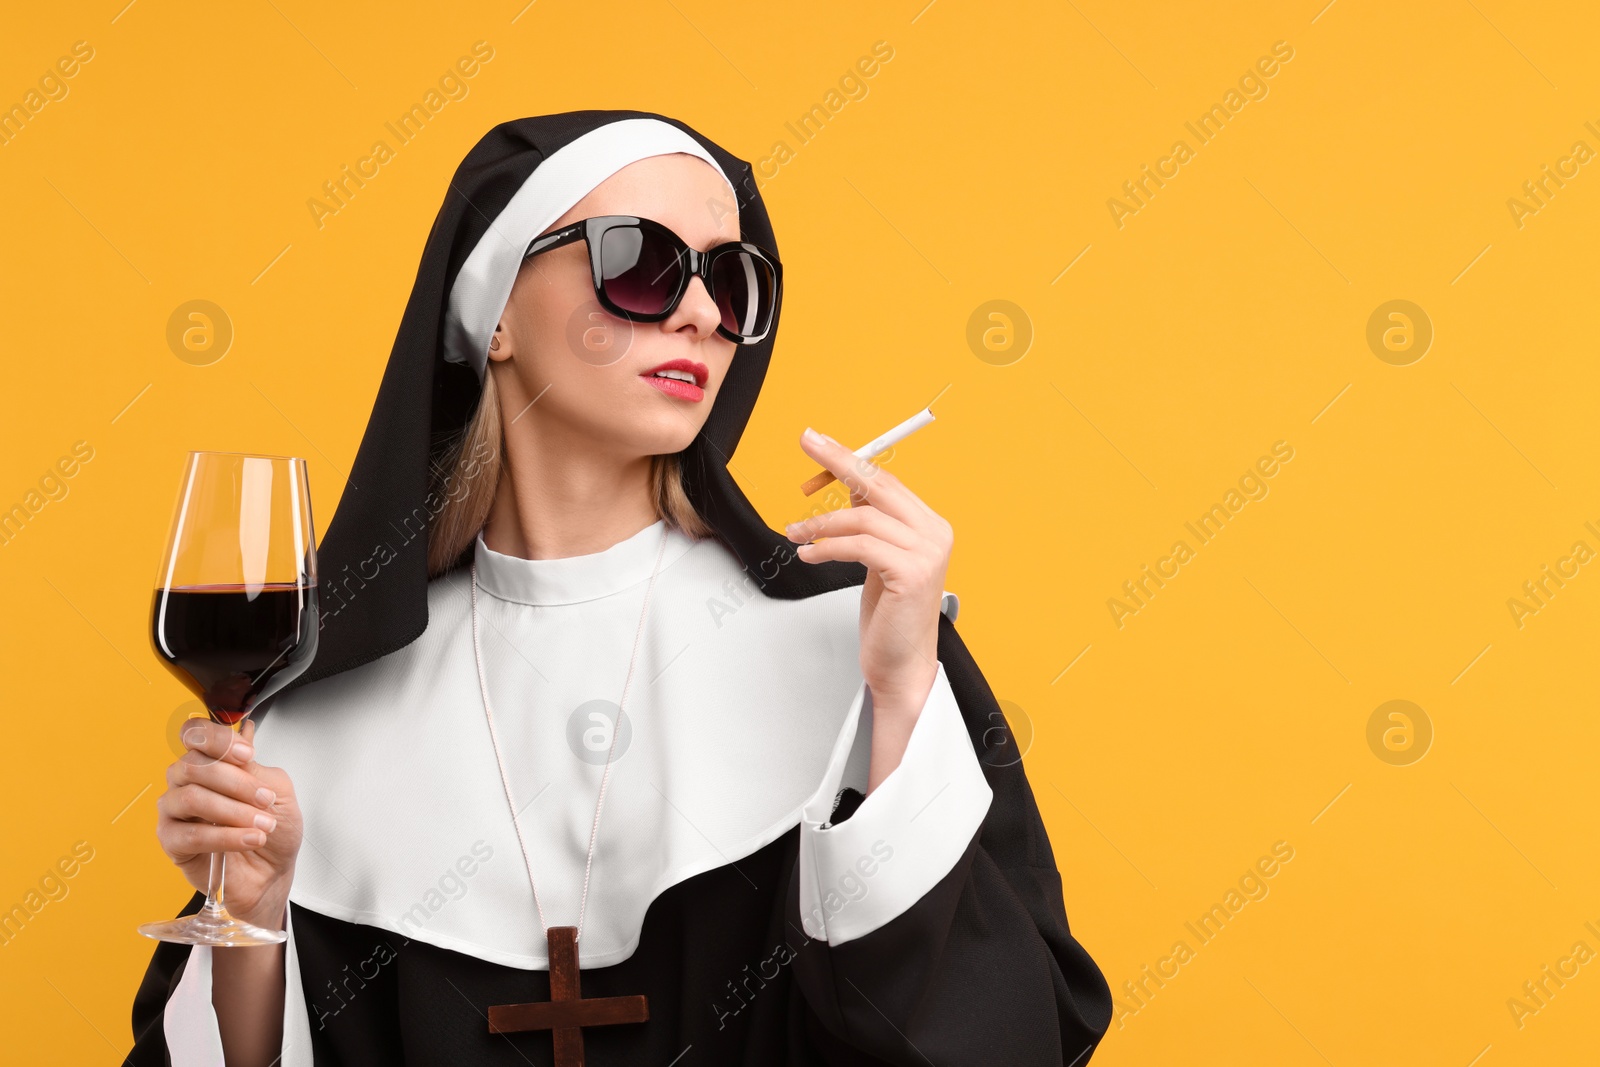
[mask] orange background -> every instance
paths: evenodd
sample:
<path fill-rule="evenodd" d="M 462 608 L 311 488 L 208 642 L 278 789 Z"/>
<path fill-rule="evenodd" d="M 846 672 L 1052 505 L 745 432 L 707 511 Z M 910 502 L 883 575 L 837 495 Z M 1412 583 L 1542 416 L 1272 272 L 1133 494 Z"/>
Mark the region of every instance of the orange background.
<path fill-rule="evenodd" d="M 815 5 L 790 11 L 732 3 L 368 5 L 344 9 L 289 0 L 231 6 L 113 1 L 9 15 L 0 46 L 0 104 L 20 102 L 79 40 L 94 53 L 0 150 L 8 252 L 0 266 L 7 362 L 0 508 L 22 503 L 80 440 L 93 452 L 0 550 L 9 735 L 0 756 L 6 828 L 0 909 L 20 903 L 79 841 L 93 854 L 0 952 L 0 1012 L 15 1062 L 110 1063 L 128 1048 L 130 1000 L 153 948 L 133 928 L 174 912 L 189 893 L 152 838 L 174 713 L 188 701 L 147 650 L 148 594 L 187 448 L 304 454 L 321 529 L 332 515 L 448 176 L 476 139 L 505 118 L 578 108 L 642 108 L 682 118 L 762 171 L 788 279 L 784 326 L 766 391 L 734 462 L 736 476 L 774 527 L 804 512 L 804 425 L 858 445 L 950 388 L 892 468 L 955 524 L 960 630 L 1031 744 L 1026 763 L 1065 878 L 1068 915 L 1125 1008 L 1094 1061 L 1110 1067 L 1180 1063 L 1524 1065 L 1580 1062 L 1600 1036 L 1600 917 L 1593 636 L 1600 621 L 1600 565 L 1570 555 L 1600 549 L 1594 303 L 1600 177 L 1569 153 L 1600 148 L 1593 8 L 1509 3 L 1125 5 L 1106 3 Z M 341 210 L 317 223 L 306 204 L 480 40 L 494 55 Z M 1293 851 L 1215 937 L 1203 945 L 1188 929 L 1281 841 Z M 214 302 L 232 326 L 227 352 L 169 346 L 168 319 L 190 300 Z M 1410 300 L 1434 332 L 1428 349 L 1368 347 L 1368 319 L 1389 300 Z M 1282 440 L 1294 455 L 1259 482 L 1208 544 L 1186 530 Z M 1222 131 L 1204 143 L 1185 127 L 1226 97 L 1279 41 L 1293 56 L 1241 91 Z M 1191 155 L 1132 214 L 1107 205 L 1182 139 Z M 1108 603 L 1150 565 L 1171 576 L 1119 625 Z M 1535 1013 L 1507 1007 L 1548 964 L 1572 975 Z M 1520 621 L 1508 603 L 1549 565 L 1570 576 Z M 1507 206 L 1548 164 L 1570 175 L 1535 213 Z M 870 78 L 840 82 L 882 40 L 894 53 Z M 827 122 L 803 144 L 788 126 L 817 105 Z M 1193 556 L 1162 565 L 1180 539 Z"/>

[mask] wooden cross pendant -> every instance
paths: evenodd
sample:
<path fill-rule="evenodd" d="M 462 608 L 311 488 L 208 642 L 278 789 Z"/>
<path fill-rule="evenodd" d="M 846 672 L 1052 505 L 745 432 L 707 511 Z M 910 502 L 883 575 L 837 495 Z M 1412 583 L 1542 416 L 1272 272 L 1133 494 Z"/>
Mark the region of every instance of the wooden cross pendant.
<path fill-rule="evenodd" d="M 490 1033 L 520 1032 L 549 1029 L 553 1032 L 555 1063 L 558 1067 L 584 1067 L 582 1027 L 648 1021 L 647 998 L 642 995 L 587 999 L 581 997 L 576 927 L 550 927 L 547 932 L 551 1001 L 489 1006 L 488 1011 Z"/>

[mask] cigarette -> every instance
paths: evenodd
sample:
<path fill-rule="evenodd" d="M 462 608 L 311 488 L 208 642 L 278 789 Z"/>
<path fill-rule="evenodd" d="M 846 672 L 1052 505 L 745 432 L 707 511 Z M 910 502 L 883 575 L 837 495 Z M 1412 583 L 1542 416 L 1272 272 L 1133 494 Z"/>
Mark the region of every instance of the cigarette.
<path fill-rule="evenodd" d="M 895 445 L 917 430 L 934 421 L 930 405 L 861 448 L 854 450 L 853 454 L 861 459 L 869 459 Z M 808 497 L 837 479 L 834 472 L 824 469 L 801 485 L 802 494 Z"/>

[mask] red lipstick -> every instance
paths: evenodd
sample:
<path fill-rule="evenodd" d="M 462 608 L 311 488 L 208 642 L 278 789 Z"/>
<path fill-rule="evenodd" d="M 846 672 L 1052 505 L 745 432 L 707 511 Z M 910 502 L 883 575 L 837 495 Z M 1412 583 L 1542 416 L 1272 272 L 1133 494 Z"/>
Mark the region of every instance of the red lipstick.
<path fill-rule="evenodd" d="M 695 402 L 701 401 L 704 397 L 704 387 L 709 377 L 709 370 L 704 364 L 683 358 L 678 358 L 663 363 L 639 375 L 650 385 L 666 395 Z M 679 372 L 679 376 L 660 376 L 663 371 Z M 682 374 L 693 377 L 693 382 L 684 380 Z"/>

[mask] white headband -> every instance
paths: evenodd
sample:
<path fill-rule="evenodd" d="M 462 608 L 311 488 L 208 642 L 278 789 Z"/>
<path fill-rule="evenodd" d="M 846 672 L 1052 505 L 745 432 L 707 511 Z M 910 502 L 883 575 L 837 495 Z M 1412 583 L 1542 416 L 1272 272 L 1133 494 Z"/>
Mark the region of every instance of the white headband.
<path fill-rule="evenodd" d="M 696 156 L 715 168 L 737 200 L 726 174 L 699 142 L 675 126 L 657 119 L 636 118 L 614 121 L 582 135 L 547 157 L 537 166 L 475 246 L 461 268 L 449 296 L 444 335 L 445 359 L 473 366 L 481 382 L 486 370 L 488 345 L 508 301 L 527 248 L 533 240 L 607 178 L 629 164 L 658 154 L 685 153 Z"/>

